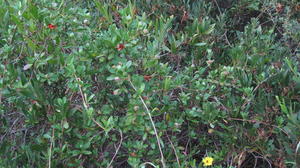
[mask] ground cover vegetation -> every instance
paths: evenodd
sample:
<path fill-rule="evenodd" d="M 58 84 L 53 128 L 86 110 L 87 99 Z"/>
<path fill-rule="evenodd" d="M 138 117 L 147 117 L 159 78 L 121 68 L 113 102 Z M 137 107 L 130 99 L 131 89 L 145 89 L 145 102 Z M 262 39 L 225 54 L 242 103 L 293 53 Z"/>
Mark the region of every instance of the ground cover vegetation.
<path fill-rule="evenodd" d="M 299 69 L 300 13 L 300 3 L 296 0 L 143 0 L 137 1 L 115 0 L 0 0 L 0 167 L 58 167 L 175 167 L 253 168 L 291 168 L 300 166 L 300 73 Z"/>

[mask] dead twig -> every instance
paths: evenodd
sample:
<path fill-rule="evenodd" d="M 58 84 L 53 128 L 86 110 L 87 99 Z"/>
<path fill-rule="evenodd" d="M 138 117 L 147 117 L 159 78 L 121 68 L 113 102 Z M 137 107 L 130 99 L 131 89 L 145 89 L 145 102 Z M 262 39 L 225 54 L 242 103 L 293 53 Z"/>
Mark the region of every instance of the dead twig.
<path fill-rule="evenodd" d="M 142 97 L 139 94 L 139 99 L 140 99 L 144 107 L 145 108 L 151 122 L 152 126 L 154 130 L 157 141 L 158 146 L 160 153 L 161 157 L 161 161 L 163 168 L 166 168 L 164 156 L 162 150 L 160 143 L 160 139 L 158 135 L 157 130 L 155 126 L 155 124 L 152 118 L 152 116 L 149 109 L 148 108 Z M 137 91 L 137 90 L 133 84 L 130 79 L 128 80 L 134 90 Z"/>
<path fill-rule="evenodd" d="M 232 45 L 228 39 L 227 34 L 228 30 L 226 30 L 224 34 L 225 40 L 230 47 L 232 47 Z"/>
<path fill-rule="evenodd" d="M 116 156 L 119 151 L 123 141 L 123 134 L 121 130 L 119 130 L 121 139 L 115 153 L 110 162 L 108 166 L 106 167 L 109 168 L 110 168 L 110 167 L 114 160 Z M 89 105 L 87 101 L 86 95 L 84 94 L 82 89 L 80 85 L 79 86 L 80 93 L 83 101 L 84 108 L 87 110 L 89 107 Z M 92 121 L 98 126 L 102 129 L 105 130 L 105 128 L 98 122 L 92 117 L 91 116 Z M 81 81 L 79 77 L 78 79 L 76 75 L 75 76 L 77 81 L 79 82 Z"/>
<path fill-rule="evenodd" d="M 181 167 L 180 164 L 180 162 L 175 148 L 167 133 L 166 134 L 168 139 L 174 152 L 176 159 L 177 162 L 179 167 Z"/>
<path fill-rule="evenodd" d="M 122 144 L 123 140 L 123 135 L 121 130 L 119 130 L 121 139 L 120 140 L 119 144 L 114 155 L 111 160 L 108 166 L 107 167 L 107 168 L 111 168 L 110 167 L 114 160 Z"/>
<path fill-rule="evenodd" d="M 13 123 L 10 128 L 9 130 L 11 130 L 6 132 L 5 133 L 1 138 L 1 142 L 0 140 L 1 144 L 2 142 L 8 133 L 12 133 L 13 128 L 15 125 L 19 120 L 19 118 L 17 118 Z"/>
<path fill-rule="evenodd" d="M 150 165 L 154 167 L 154 168 L 158 167 L 153 164 L 154 163 L 148 162 L 144 162 L 143 165 Z"/>
<path fill-rule="evenodd" d="M 93 122 L 97 125 L 102 129 L 105 130 L 105 128 L 98 122 L 93 118 L 92 117 Z"/>
<path fill-rule="evenodd" d="M 255 155 L 252 151 L 251 154 L 255 159 L 255 163 L 254 168 L 256 167 L 257 163 L 257 159 L 262 159 L 266 161 L 269 165 L 269 168 L 272 168 L 272 165 L 268 159 L 263 156 L 263 155 L 256 152 L 258 155 L 261 155 L 259 156 Z"/>
<path fill-rule="evenodd" d="M 50 146 L 49 152 L 48 163 L 48 168 L 51 168 L 51 163 L 52 151 L 54 140 L 54 129 L 52 129 L 52 134 Z"/>

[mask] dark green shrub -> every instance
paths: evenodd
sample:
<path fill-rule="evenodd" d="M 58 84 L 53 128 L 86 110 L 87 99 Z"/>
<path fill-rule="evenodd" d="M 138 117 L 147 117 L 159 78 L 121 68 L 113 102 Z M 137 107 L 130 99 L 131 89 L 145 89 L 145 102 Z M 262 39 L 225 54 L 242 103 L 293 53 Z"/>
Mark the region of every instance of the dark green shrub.
<path fill-rule="evenodd" d="M 243 0 L 163 1 L 159 0 L 151 1 L 69 1 L 40 1 L 30 0 L 12 1 L 0 0 L 0 150 L 1 154 L 0 165 L 4 167 L 180 167 L 201 167 L 209 165 L 212 157 L 212 167 L 299 167 L 300 140 L 299 130 L 300 126 L 299 95 L 300 83 L 299 60 L 299 3 L 295 1 L 255 1 Z"/>

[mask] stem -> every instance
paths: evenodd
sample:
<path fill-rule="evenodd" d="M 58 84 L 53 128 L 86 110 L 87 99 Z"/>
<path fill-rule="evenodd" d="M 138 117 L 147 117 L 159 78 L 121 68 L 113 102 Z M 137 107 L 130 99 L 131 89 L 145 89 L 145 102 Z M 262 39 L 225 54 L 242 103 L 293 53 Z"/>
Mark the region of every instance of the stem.
<path fill-rule="evenodd" d="M 176 150 L 174 145 L 168 135 L 169 134 L 166 134 L 169 141 L 171 145 L 175 155 L 178 166 L 181 167 L 180 164 L 180 163 Z"/>
<path fill-rule="evenodd" d="M 117 154 L 118 153 L 123 141 L 123 135 L 121 130 L 119 130 L 121 139 L 116 151 L 108 166 L 107 167 L 107 168 L 111 168 L 110 167 L 114 160 Z M 83 102 L 84 108 L 87 110 L 89 106 L 86 96 L 83 92 L 80 84 L 79 87 L 80 92 Z M 105 128 L 92 117 L 92 119 L 91 117 L 92 121 L 102 129 L 105 130 Z M 76 80 L 79 82 L 82 80 L 79 78 L 77 78 L 76 74 L 75 76 Z"/>
<path fill-rule="evenodd" d="M 158 135 L 157 130 L 155 126 L 155 124 L 152 118 L 152 116 L 146 104 L 141 96 L 139 94 L 139 99 L 140 99 L 144 107 L 145 108 L 151 122 L 152 126 L 154 130 L 157 141 L 157 142 L 159 149 L 161 157 L 161 160 L 163 168 L 166 168 L 164 156 L 162 150 L 160 143 L 160 140 Z M 129 78 L 128 82 L 129 81 L 132 87 L 136 92 L 137 90 Z"/>
<path fill-rule="evenodd" d="M 112 159 L 107 167 L 107 168 L 111 168 L 110 167 L 114 160 L 122 144 L 123 140 L 123 135 L 121 130 L 119 130 L 121 139 L 118 146 L 116 151 Z"/>
<path fill-rule="evenodd" d="M 52 129 L 52 136 L 51 141 L 49 154 L 48 163 L 48 168 L 51 168 L 51 161 L 52 151 L 54 139 L 54 129 Z"/>
<path fill-rule="evenodd" d="M 83 100 L 83 104 L 86 110 L 88 109 L 88 103 L 86 99 L 86 96 L 84 95 L 80 84 L 79 83 L 79 88 L 81 96 Z M 79 78 L 75 75 L 76 80 L 79 82 L 81 81 L 80 78 Z"/>
<path fill-rule="evenodd" d="M 217 1 L 215 0 L 213 0 L 216 5 L 218 10 L 220 14 L 221 16 L 222 14 L 222 13 L 219 6 Z"/>
<path fill-rule="evenodd" d="M 290 137 L 288 133 L 283 129 L 276 125 L 270 124 L 262 121 L 254 120 L 241 119 L 237 118 L 228 118 L 228 120 L 239 121 L 253 123 L 258 123 L 264 125 L 270 126 L 278 129 L 284 133 L 289 137 Z"/>

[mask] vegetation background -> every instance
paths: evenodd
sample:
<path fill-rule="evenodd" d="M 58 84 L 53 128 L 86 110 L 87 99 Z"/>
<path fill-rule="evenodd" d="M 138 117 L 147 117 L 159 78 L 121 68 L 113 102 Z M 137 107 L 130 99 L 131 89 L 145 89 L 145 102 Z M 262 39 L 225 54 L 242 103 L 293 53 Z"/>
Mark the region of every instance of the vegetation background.
<path fill-rule="evenodd" d="M 291 168 L 300 167 L 300 59 L 299 55 L 300 35 L 300 2 L 296 0 L 142 0 L 138 1 L 118 0 L 0 0 L 0 167 L 56 167 L 176 167 L 180 168 L 210 166 L 216 168 L 228 167 L 245 168 L 266 168 L 270 167 Z"/>

